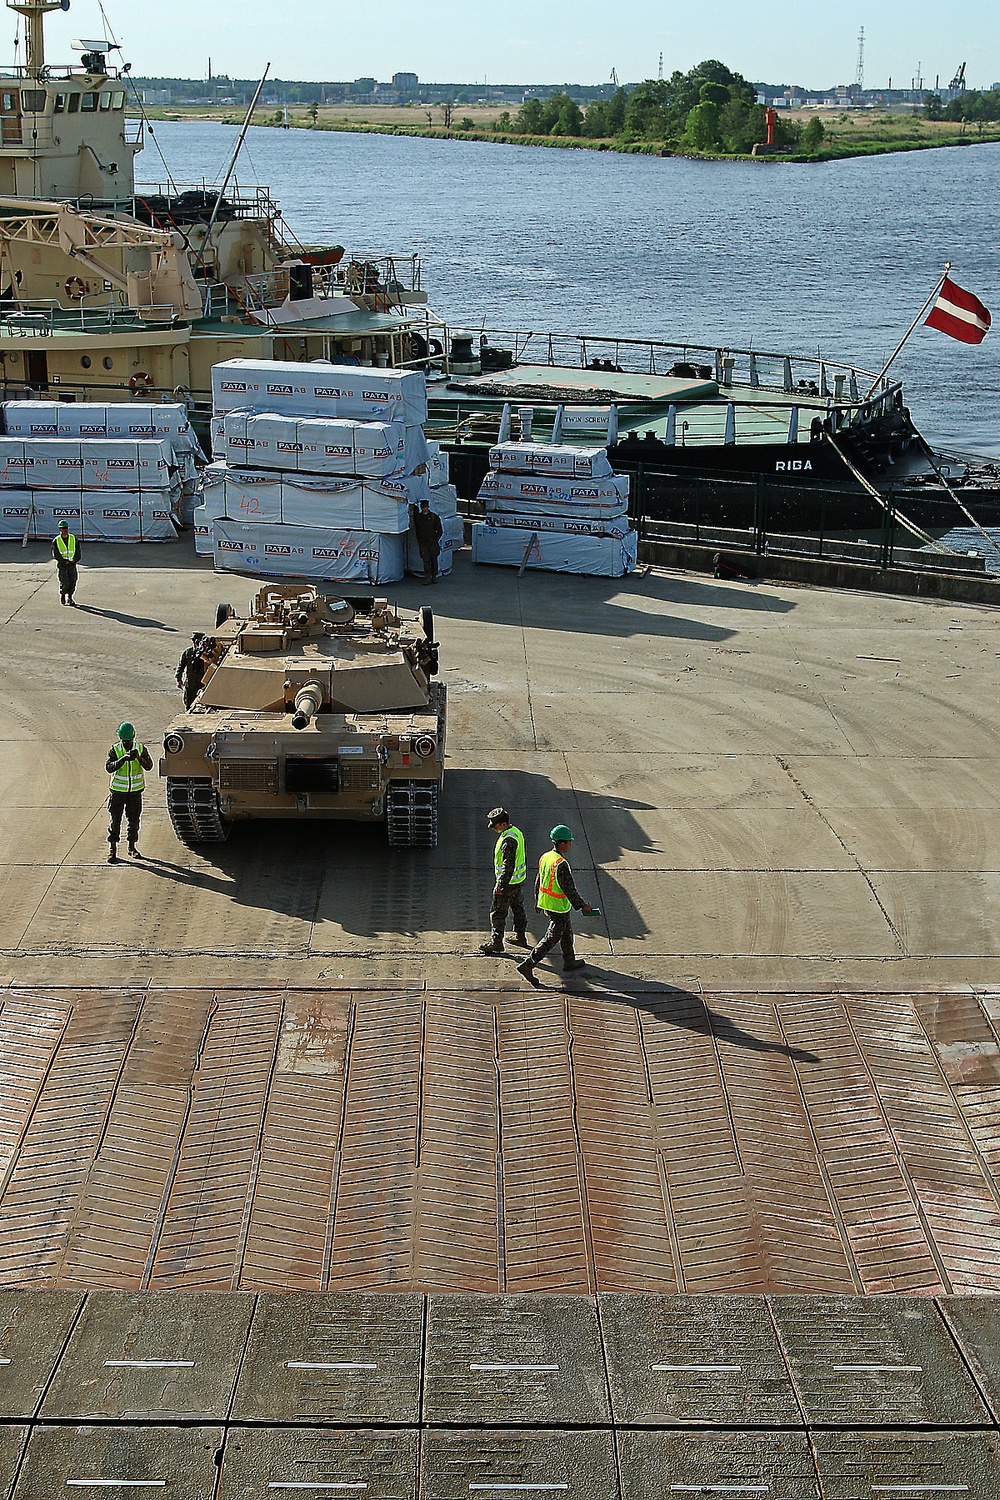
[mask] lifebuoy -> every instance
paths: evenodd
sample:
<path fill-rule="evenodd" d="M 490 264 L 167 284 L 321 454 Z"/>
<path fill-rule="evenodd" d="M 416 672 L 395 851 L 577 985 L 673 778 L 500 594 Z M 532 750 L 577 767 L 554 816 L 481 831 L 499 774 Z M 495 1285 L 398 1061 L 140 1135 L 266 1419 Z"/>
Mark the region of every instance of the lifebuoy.
<path fill-rule="evenodd" d="M 65 284 L 65 291 L 68 298 L 73 301 L 80 301 L 87 295 L 87 287 L 83 280 L 77 276 L 73 276 L 68 279 Z"/>
<path fill-rule="evenodd" d="M 151 376 L 144 372 L 139 372 L 132 376 L 129 382 L 129 386 L 130 390 L 133 395 L 142 395 L 147 394 L 153 387 L 153 381 Z"/>

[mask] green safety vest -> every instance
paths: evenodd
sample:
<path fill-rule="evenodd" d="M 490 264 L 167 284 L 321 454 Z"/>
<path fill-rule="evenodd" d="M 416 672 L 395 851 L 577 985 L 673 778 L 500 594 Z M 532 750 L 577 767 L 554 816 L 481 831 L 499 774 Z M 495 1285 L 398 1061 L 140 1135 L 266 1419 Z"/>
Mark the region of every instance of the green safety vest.
<path fill-rule="evenodd" d="M 62 558 L 68 562 L 73 562 L 77 554 L 77 539 L 73 534 L 69 534 L 65 542 L 63 540 L 61 535 L 57 535 L 55 539 L 57 550 Z"/>
<path fill-rule="evenodd" d="M 510 880 L 511 885 L 522 884 L 526 878 L 526 861 L 525 840 L 522 832 L 515 827 L 511 826 L 500 835 L 495 846 L 495 871 L 497 882 L 501 878 L 503 866 L 503 845 L 508 838 L 515 838 L 516 844 L 515 865 Z"/>
<path fill-rule="evenodd" d="M 565 862 L 564 857 L 553 850 L 542 855 L 539 861 L 539 888 L 538 905 L 542 910 L 560 913 L 568 912 L 573 908 L 570 899 L 565 895 L 559 882 L 558 867 Z"/>
<path fill-rule="evenodd" d="M 118 759 L 118 764 L 111 778 L 110 791 L 125 793 L 143 792 L 145 787 L 145 776 L 144 771 L 138 759 L 143 753 L 144 747 L 140 742 L 134 742 L 133 747 L 134 760 L 130 760 L 120 740 L 113 749 Z"/>

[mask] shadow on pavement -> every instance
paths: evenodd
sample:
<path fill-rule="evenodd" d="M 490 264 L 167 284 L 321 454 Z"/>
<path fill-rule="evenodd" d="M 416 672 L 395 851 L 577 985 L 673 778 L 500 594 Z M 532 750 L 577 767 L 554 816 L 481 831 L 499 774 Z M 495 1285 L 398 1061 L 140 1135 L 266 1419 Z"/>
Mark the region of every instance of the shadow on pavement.
<path fill-rule="evenodd" d="M 747 1050 L 784 1056 L 795 1062 L 817 1064 L 822 1060 L 818 1056 L 800 1048 L 760 1037 L 738 1025 L 731 1017 L 718 1010 L 713 1010 L 704 996 L 685 989 L 672 989 L 665 986 L 654 991 L 621 989 L 622 976 L 588 960 L 587 968 L 554 987 L 576 995 L 591 995 L 595 998 L 615 1002 L 645 1013 L 661 1025 L 683 1029 L 700 1036 L 713 1038 Z"/>
<path fill-rule="evenodd" d="M 76 608 L 80 612 L 113 620 L 121 624 L 143 629 L 153 629 L 167 633 L 180 634 L 177 628 L 151 618 L 129 615 L 116 611 L 82 603 L 77 603 Z"/>
<path fill-rule="evenodd" d="M 384 943 L 428 933 L 475 934 L 478 942 L 488 934 L 494 838 L 486 822 L 486 813 L 499 803 L 507 807 L 526 835 L 529 869 L 548 846 L 548 830 L 557 822 L 568 821 L 577 838 L 574 866 L 583 894 L 594 896 L 594 872 L 587 850 L 587 820 L 613 809 L 614 820 L 602 819 L 602 849 L 640 855 L 652 846 L 635 815 L 649 804 L 560 787 L 540 773 L 509 770 L 452 770 L 447 775 L 438 848 L 424 851 L 389 849 L 383 824 L 261 822 L 236 824 L 228 842 L 188 852 L 178 842 L 176 859 L 145 858 L 147 871 L 189 888 L 214 891 L 237 904 L 320 924 L 314 937 L 318 952 L 325 951 L 323 926 L 333 949 L 341 948 L 345 937 Z M 649 930 L 626 890 L 619 885 L 615 897 L 615 933 L 623 937 L 642 938 Z M 537 937 L 545 928 L 541 918 L 532 914 L 528 929 Z M 611 879 L 601 871 L 602 888 Z"/>

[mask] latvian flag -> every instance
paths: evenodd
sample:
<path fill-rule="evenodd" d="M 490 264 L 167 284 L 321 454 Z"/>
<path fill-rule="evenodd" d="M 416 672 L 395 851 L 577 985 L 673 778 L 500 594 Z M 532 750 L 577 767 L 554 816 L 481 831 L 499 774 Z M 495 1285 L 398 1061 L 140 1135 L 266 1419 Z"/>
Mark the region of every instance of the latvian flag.
<path fill-rule="evenodd" d="M 926 325 L 968 344 L 980 344 L 991 327 L 991 314 L 978 298 L 958 286 L 946 276 L 937 299 L 926 321 Z"/>

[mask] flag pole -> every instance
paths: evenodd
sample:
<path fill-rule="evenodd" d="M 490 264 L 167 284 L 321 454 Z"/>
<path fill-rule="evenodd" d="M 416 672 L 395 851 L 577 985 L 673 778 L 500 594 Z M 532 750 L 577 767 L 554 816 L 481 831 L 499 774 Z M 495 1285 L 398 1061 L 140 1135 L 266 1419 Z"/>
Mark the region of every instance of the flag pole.
<path fill-rule="evenodd" d="M 932 292 L 916 316 L 890 357 L 885 363 L 865 396 L 865 402 L 870 399 L 918 325 L 932 303 L 937 297 L 951 269 L 951 262 L 946 262 L 943 272 L 939 278 Z"/>

